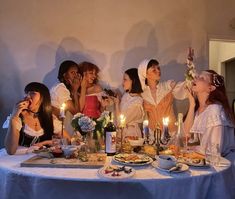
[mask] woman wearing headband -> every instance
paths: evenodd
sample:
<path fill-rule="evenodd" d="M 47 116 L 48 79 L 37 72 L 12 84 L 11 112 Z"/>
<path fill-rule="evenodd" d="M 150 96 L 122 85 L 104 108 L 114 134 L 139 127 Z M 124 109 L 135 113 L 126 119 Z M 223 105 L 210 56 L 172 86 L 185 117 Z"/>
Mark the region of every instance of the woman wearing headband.
<path fill-rule="evenodd" d="M 223 76 L 219 75 L 213 70 L 207 70 L 202 72 L 193 82 L 192 87 L 189 93 L 189 108 L 187 116 L 184 124 L 186 133 L 196 133 L 199 135 L 200 143 L 200 148 L 202 152 L 204 152 L 212 147 L 216 147 L 219 151 L 222 156 L 225 156 L 235 149 L 234 127 L 235 123 L 234 115 L 229 105 L 226 93 Z"/>
<path fill-rule="evenodd" d="M 138 73 L 141 83 L 143 91 L 142 95 L 144 102 L 144 108 L 147 114 L 149 122 L 149 127 L 152 133 L 158 126 L 162 130 L 162 121 L 163 117 L 169 117 L 170 122 L 169 125 L 169 130 L 171 133 L 175 131 L 175 121 L 176 121 L 173 108 L 173 98 L 183 99 L 187 96 L 185 94 L 184 83 L 180 83 L 176 84 L 176 81 L 170 80 L 164 82 L 160 82 L 161 74 L 160 66 L 158 61 L 154 59 L 146 59 L 141 62 L 138 68 Z M 151 133 L 151 137 L 154 135 Z"/>

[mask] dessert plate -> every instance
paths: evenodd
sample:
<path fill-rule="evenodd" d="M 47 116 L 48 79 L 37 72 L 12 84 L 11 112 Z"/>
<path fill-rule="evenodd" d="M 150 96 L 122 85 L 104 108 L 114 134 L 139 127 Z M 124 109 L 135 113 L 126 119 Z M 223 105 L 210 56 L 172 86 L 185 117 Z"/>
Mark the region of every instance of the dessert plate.
<path fill-rule="evenodd" d="M 184 172 L 189 170 L 189 166 L 185 164 L 181 163 L 177 163 L 177 166 L 170 169 L 164 169 L 160 167 L 159 166 L 157 161 L 153 161 L 155 162 L 152 162 L 152 165 L 153 167 L 158 169 L 158 170 L 170 173 L 179 173 Z"/>
<path fill-rule="evenodd" d="M 109 165 L 109 166 L 102 167 L 102 168 L 98 170 L 98 175 L 105 178 L 114 179 L 123 179 L 132 177 L 135 173 L 136 171 L 132 167 L 124 166 L 113 165 Z"/>

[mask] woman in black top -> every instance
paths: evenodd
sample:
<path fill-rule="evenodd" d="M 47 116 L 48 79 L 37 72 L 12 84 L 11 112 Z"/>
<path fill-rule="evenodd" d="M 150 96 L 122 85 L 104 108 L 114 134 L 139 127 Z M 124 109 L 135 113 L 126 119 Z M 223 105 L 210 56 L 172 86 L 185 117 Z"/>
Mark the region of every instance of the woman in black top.
<path fill-rule="evenodd" d="M 60 124 L 53 124 L 53 119 L 51 101 L 50 94 L 48 88 L 43 84 L 36 82 L 32 82 L 27 85 L 24 90 L 26 95 L 24 99 L 17 103 L 14 108 L 10 119 L 7 134 L 5 140 L 5 147 L 8 154 L 14 154 L 16 151 L 18 146 L 24 146 L 29 147 L 35 145 L 40 147 L 44 145 L 51 145 L 51 141 L 53 133 L 60 133 L 61 128 Z M 67 137 L 67 133 L 65 133 L 65 137 Z"/>

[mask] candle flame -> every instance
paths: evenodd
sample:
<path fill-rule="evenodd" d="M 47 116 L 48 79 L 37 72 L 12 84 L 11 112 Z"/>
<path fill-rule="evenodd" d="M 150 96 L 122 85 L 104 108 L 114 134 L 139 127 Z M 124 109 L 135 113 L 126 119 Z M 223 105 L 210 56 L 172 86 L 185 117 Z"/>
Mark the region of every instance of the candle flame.
<path fill-rule="evenodd" d="M 143 122 L 143 126 L 148 126 L 149 122 L 148 120 L 144 120 Z"/>
<path fill-rule="evenodd" d="M 61 109 L 64 110 L 66 106 L 66 104 L 64 103 L 61 105 Z"/>
<path fill-rule="evenodd" d="M 163 118 L 163 119 L 162 122 L 163 120 L 163 125 L 164 125 L 168 126 L 169 122 L 169 117 L 165 117 L 167 118 Z"/>
<path fill-rule="evenodd" d="M 121 113 L 119 117 L 120 119 L 120 127 L 125 127 L 125 123 L 126 117 L 122 114 Z"/>

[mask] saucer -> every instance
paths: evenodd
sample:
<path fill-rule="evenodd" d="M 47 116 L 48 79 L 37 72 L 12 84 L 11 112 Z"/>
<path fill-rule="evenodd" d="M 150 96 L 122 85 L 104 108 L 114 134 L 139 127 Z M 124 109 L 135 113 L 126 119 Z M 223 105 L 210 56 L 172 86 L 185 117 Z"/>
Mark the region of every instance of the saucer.
<path fill-rule="evenodd" d="M 152 161 L 152 166 L 157 169 L 164 172 L 173 173 L 179 173 L 184 172 L 189 170 L 189 166 L 185 164 L 181 163 L 177 163 L 177 165 L 181 166 L 180 167 L 179 169 L 171 171 L 171 169 L 166 169 L 159 167 L 158 163 L 159 162 L 155 161 L 153 163 Z"/>

